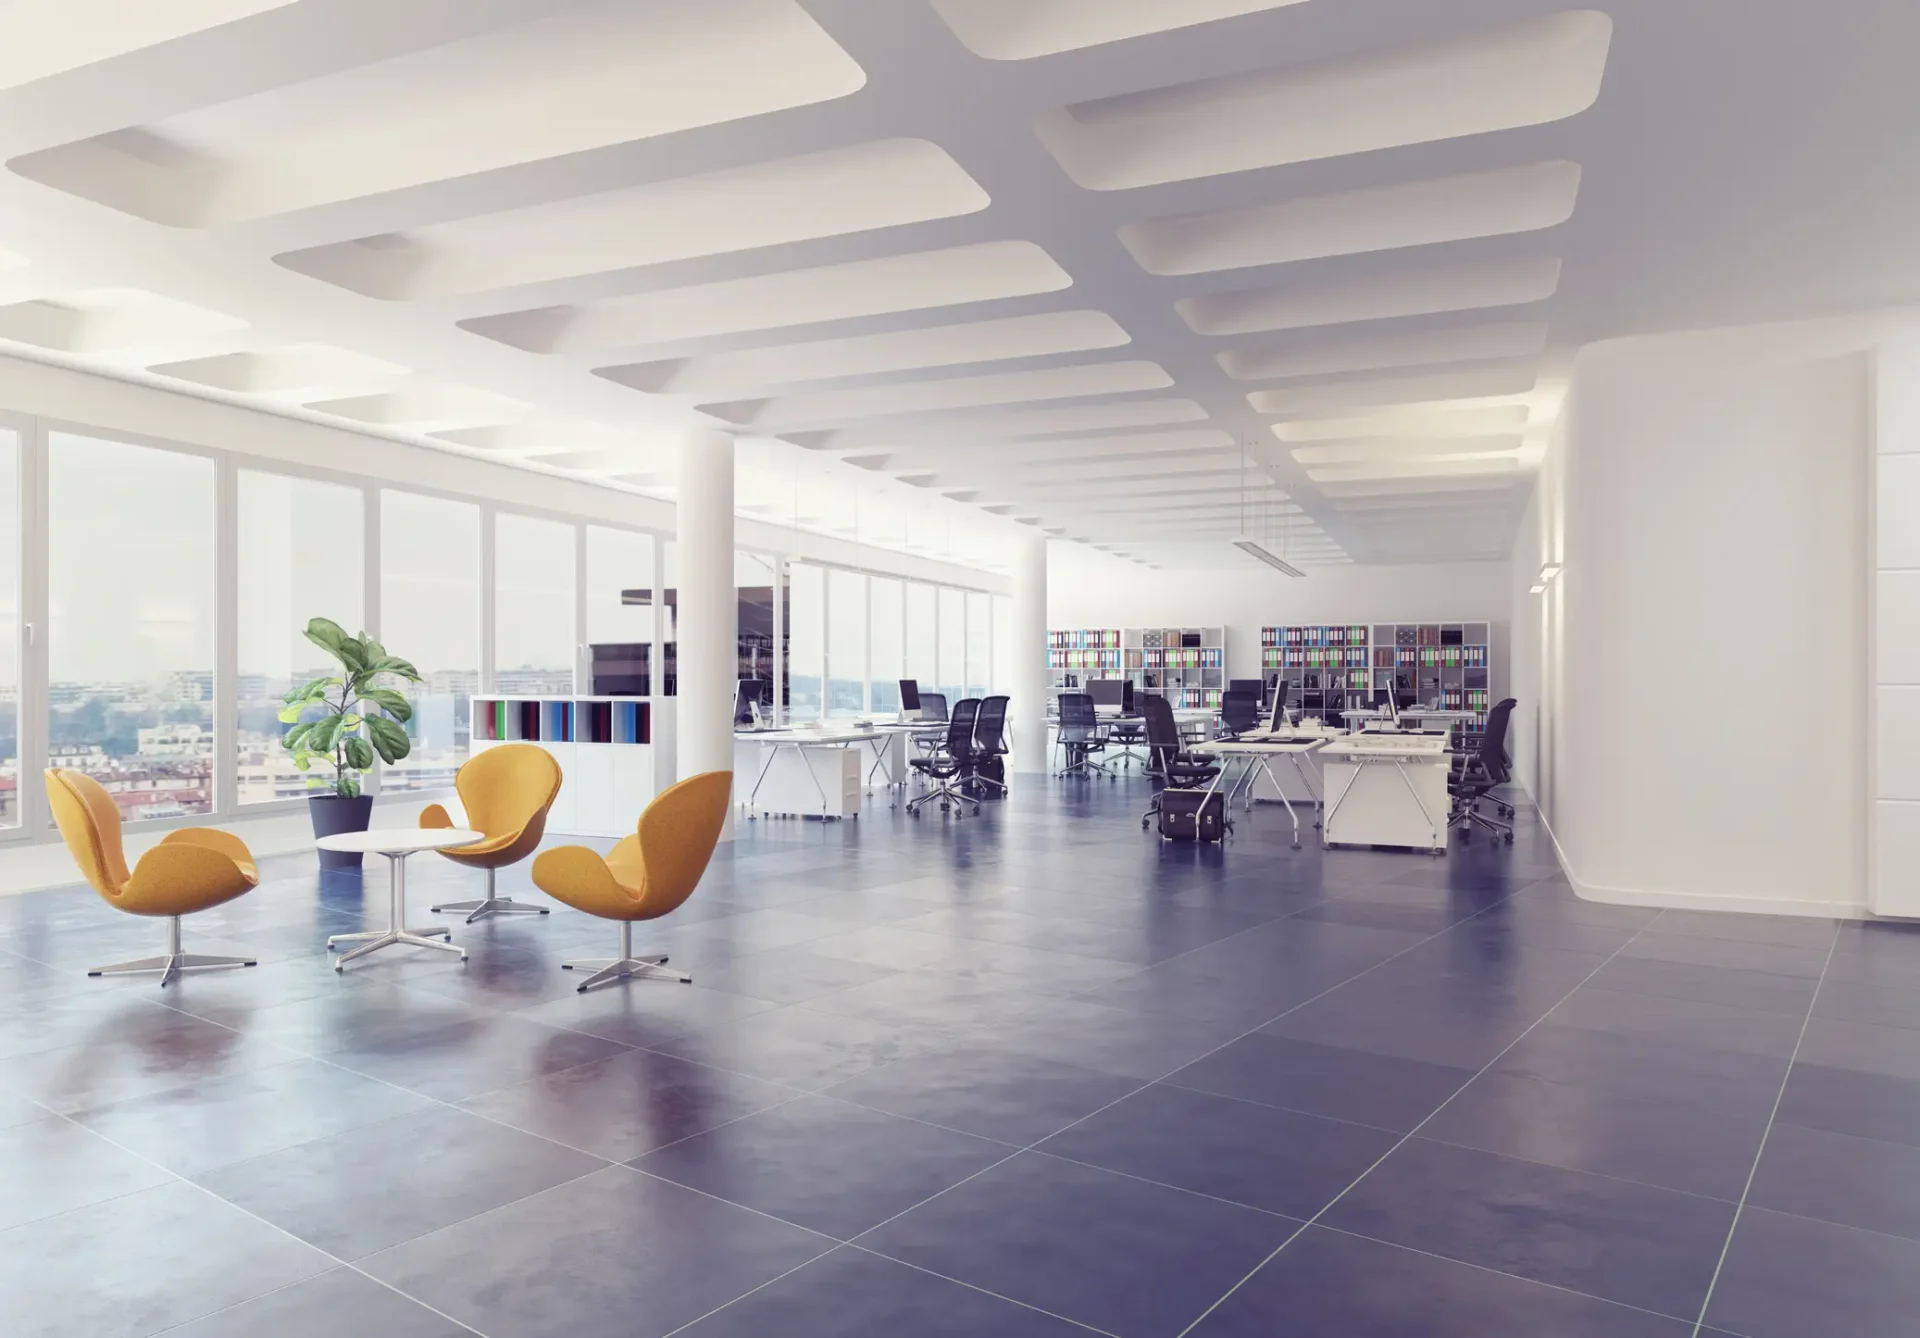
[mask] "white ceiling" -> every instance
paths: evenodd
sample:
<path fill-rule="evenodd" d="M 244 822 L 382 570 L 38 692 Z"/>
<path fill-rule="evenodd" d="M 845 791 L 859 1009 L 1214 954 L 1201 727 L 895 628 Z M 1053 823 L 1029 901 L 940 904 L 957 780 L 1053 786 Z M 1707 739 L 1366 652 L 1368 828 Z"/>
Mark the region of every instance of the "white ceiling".
<path fill-rule="evenodd" d="M 1580 344 L 1630 334 L 1920 300 L 1920 105 L 1910 95 L 1920 7 L 1877 0 L 1615 0 L 1602 11 L 1528 0 L 163 0 L 9 0 L 0 24 L 0 349 L 662 496 L 671 494 L 672 434 L 697 422 L 739 429 L 743 513 L 991 568 L 1021 524 L 1158 565 L 1202 568 L 1251 563 L 1226 541 L 1250 530 L 1305 565 L 1504 556 Z"/>

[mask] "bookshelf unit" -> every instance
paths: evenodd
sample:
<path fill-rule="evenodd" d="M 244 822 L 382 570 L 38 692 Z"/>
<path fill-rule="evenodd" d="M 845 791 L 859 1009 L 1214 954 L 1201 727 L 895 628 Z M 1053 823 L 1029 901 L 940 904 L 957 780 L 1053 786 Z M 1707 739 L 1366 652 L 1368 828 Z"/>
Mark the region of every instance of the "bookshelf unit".
<path fill-rule="evenodd" d="M 1120 629 L 1116 628 L 1055 630 L 1048 632 L 1049 688 L 1053 693 L 1081 689 L 1089 679 L 1110 677 L 1131 679 L 1137 689 L 1164 693 L 1176 709 L 1207 707 L 1217 709 L 1226 684 L 1224 627 Z"/>
<path fill-rule="evenodd" d="M 1050 693 L 1081 688 L 1089 678 L 1120 677 L 1123 673 L 1123 629 L 1113 628 L 1059 630 L 1049 631 L 1047 657 Z"/>
<path fill-rule="evenodd" d="M 508 742 L 532 743 L 548 751 L 560 765 L 564 782 L 548 816 L 547 831 L 565 835 L 621 837 L 631 833 L 645 804 L 674 779 L 674 699 L 639 697 L 537 697 L 494 694 L 472 698 L 473 752 Z"/>
<path fill-rule="evenodd" d="M 1456 736 L 1482 733 L 1491 702 L 1491 625 L 1487 621 L 1389 622 L 1262 627 L 1262 674 L 1283 673 L 1291 686 L 1290 701 L 1311 715 L 1369 705 L 1376 693 L 1394 689 L 1397 680 L 1422 703 L 1437 699 L 1447 709 L 1476 712 L 1474 720 L 1455 723 Z"/>
<path fill-rule="evenodd" d="M 1163 627 L 1127 630 L 1124 638 L 1127 674 L 1134 680 L 1137 689 L 1162 692 L 1176 709 L 1199 708 L 1217 709 L 1226 684 L 1226 628 L 1222 627 Z"/>

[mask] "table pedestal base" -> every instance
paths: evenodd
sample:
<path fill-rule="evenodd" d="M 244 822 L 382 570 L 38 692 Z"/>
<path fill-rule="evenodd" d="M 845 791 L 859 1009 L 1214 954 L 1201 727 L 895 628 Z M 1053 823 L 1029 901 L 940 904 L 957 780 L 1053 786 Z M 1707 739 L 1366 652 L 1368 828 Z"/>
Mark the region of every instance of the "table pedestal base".
<path fill-rule="evenodd" d="M 443 926 L 405 927 L 405 860 L 408 852 L 391 853 L 383 852 L 390 861 L 390 911 L 388 928 L 377 931 L 366 931 L 330 936 L 326 945 L 331 952 L 339 944 L 354 943 L 360 944 L 338 957 L 335 962 L 336 973 L 342 971 L 346 963 L 386 947 L 400 945 L 429 948 L 458 954 L 463 961 L 467 958 L 466 950 L 450 942 L 450 929 Z"/>

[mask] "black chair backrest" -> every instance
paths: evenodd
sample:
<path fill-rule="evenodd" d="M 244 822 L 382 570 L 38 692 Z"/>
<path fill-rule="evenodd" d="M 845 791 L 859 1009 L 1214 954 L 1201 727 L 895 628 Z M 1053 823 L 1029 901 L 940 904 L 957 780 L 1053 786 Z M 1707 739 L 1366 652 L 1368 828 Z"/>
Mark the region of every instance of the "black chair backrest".
<path fill-rule="evenodd" d="M 1171 705 L 1163 695 L 1145 694 L 1138 700 L 1145 723 L 1148 746 L 1154 750 L 1165 749 L 1178 752 L 1182 742 Z"/>
<path fill-rule="evenodd" d="M 984 698 L 981 703 L 974 731 L 974 748 L 982 754 L 997 754 L 1005 752 L 1004 729 L 1010 698 L 1004 695 L 997 695 Z"/>
<path fill-rule="evenodd" d="M 1504 783 L 1509 777 L 1509 765 L 1505 745 L 1510 715 L 1517 703 L 1515 699 L 1509 698 L 1496 703 L 1489 713 L 1485 730 L 1481 738 L 1477 758 L 1483 770 L 1497 781 Z"/>
<path fill-rule="evenodd" d="M 946 747 L 950 755 L 957 758 L 963 757 L 972 750 L 977 720 L 981 707 L 981 700 L 977 698 L 966 698 L 954 704 L 946 738 Z"/>
<path fill-rule="evenodd" d="M 1076 692 L 1064 692 L 1058 695 L 1059 723 L 1063 726 L 1092 728 L 1098 721 L 1097 712 L 1093 699 L 1089 694 Z"/>
<path fill-rule="evenodd" d="M 936 692 L 920 692 L 920 718 L 925 721 L 944 721 L 948 719 L 948 704 L 944 694 Z"/>
<path fill-rule="evenodd" d="M 1221 718 L 1223 726 L 1229 731 L 1236 734 L 1247 732 L 1255 727 L 1259 720 L 1259 696 L 1257 692 L 1229 689 L 1222 694 L 1221 705 Z"/>

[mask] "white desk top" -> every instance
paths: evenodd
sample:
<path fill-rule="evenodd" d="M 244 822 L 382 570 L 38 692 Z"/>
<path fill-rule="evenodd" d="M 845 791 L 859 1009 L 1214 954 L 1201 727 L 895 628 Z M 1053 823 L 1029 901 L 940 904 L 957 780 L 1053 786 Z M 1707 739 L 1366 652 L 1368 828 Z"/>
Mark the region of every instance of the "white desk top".
<path fill-rule="evenodd" d="M 477 831 L 453 828 L 405 828 L 341 833 L 320 838 L 315 843 L 320 850 L 343 853 L 358 853 L 401 854 L 458 847 L 487 840 L 485 834 Z"/>
<path fill-rule="evenodd" d="M 869 728 L 865 730 L 785 729 L 749 731 L 735 731 L 735 738 L 740 741 L 782 744 L 834 746 L 873 741 L 881 737 L 879 730 Z"/>
<path fill-rule="evenodd" d="M 879 721 L 873 723 L 872 728 L 882 732 L 920 732 L 945 731 L 951 726 L 949 721 Z"/>
<path fill-rule="evenodd" d="M 1236 740 L 1215 740 L 1191 746 L 1190 751 L 1228 755 L 1239 754 L 1271 754 L 1304 753 L 1326 745 L 1330 741 L 1328 736 L 1297 737 L 1281 736 L 1251 737 L 1245 736 Z"/>
<path fill-rule="evenodd" d="M 1414 735 L 1379 733 L 1349 735 L 1327 745 L 1324 752 L 1331 759 L 1406 761 L 1410 762 L 1445 762 L 1448 757 L 1448 738 L 1443 735 Z"/>

